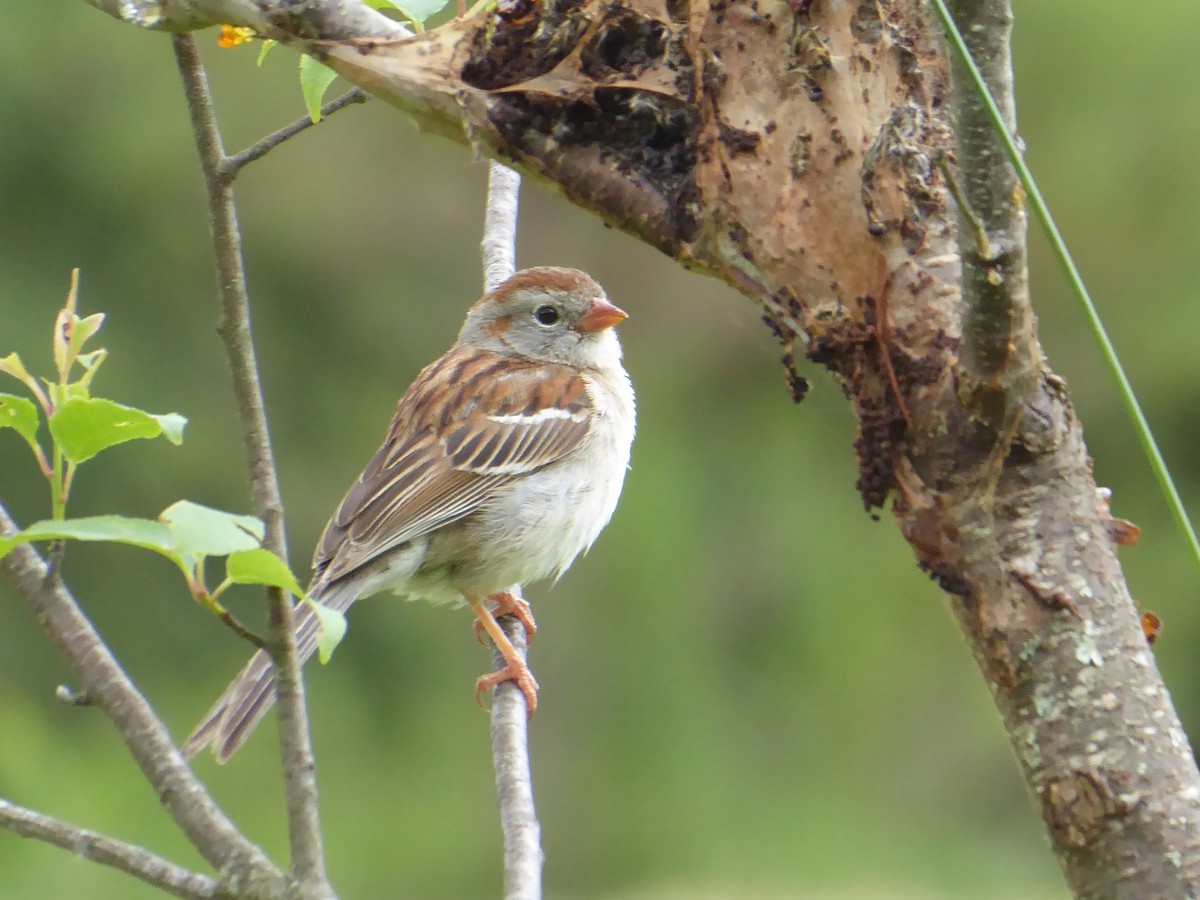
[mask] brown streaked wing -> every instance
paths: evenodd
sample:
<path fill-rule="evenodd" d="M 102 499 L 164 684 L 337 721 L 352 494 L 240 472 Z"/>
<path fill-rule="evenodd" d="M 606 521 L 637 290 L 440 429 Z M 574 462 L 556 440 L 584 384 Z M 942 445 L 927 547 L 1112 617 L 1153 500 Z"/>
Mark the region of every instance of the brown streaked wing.
<path fill-rule="evenodd" d="M 578 375 L 562 367 L 539 366 L 511 374 L 494 384 L 488 396 L 482 399 L 480 412 L 487 410 L 487 414 L 470 418 L 444 436 L 442 443 L 454 469 L 486 475 L 519 475 L 538 469 L 560 458 L 580 444 L 589 429 L 591 406 L 584 380 Z"/>
<path fill-rule="evenodd" d="M 494 353 L 456 347 L 422 372 L 401 400 L 382 447 L 349 492 L 326 529 L 314 559 L 314 568 L 330 582 L 350 573 L 397 546 L 475 512 L 504 483 L 560 459 L 578 446 L 589 430 L 590 399 L 583 379 L 564 367 L 520 362 Z"/>

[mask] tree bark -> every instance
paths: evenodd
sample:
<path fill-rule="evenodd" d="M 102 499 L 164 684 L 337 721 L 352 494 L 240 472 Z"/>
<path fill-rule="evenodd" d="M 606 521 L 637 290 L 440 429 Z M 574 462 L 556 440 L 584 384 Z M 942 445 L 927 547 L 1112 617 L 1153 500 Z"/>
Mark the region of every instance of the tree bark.
<path fill-rule="evenodd" d="M 798 397 L 804 386 L 791 369 L 795 346 L 838 377 L 857 415 L 858 489 L 868 510 L 888 502 L 920 565 L 945 589 L 996 701 L 1069 883 L 1078 897 L 1186 897 L 1200 893 L 1200 776 L 1143 634 L 1116 557 L 1115 526 L 1095 483 L 1066 387 L 1043 362 L 1025 284 L 1023 213 L 1006 164 L 963 94 L 952 95 L 939 29 L 926 4 L 909 0 L 622 0 L 511 0 L 408 40 L 381 39 L 329 14 L 339 4 L 260 2 L 241 20 L 236 2 L 189 3 L 190 22 L 204 6 L 213 19 L 270 27 L 365 89 L 404 109 L 426 127 L 556 184 L 568 198 L 688 266 L 720 277 L 754 300 L 783 346 L 789 382 Z M 969 32 L 986 75 L 1000 84 L 1008 79 L 1006 6 L 962 0 L 959 13 L 982 16 L 983 30 Z M 952 163 L 950 106 L 959 114 L 958 173 Z M 1000 103 L 1012 122 L 1011 96 Z"/>

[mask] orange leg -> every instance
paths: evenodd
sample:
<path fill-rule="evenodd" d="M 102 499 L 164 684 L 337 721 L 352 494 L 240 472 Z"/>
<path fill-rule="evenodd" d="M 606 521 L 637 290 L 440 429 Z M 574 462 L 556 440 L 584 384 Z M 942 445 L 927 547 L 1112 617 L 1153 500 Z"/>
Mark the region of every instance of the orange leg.
<path fill-rule="evenodd" d="M 494 618 L 498 618 L 504 615 L 513 615 L 521 622 L 525 629 L 527 641 L 531 643 L 537 629 L 529 604 L 524 600 L 508 592 L 490 594 L 487 598 L 495 604 L 491 612 Z M 476 619 L 474 626 L 477 641 L 484 646 L 488 646 L 483 639 L 484 627 L 480 620 Z"/>
<path fill-rule="evenodd" d="M 525 696 L 529 717 L 533 714 L 537 706 L 538 685 L 532 674 L 496 621 L 492 613 L 483 602 L 476 598 L 466 598 L 483 630 L 489 635 L 506 662 L 506 666 L 500 670 L 480 677 L 476 682 L 476 698 L 481 707 L 483 692 L 505 681 L 513 681 Z"/>

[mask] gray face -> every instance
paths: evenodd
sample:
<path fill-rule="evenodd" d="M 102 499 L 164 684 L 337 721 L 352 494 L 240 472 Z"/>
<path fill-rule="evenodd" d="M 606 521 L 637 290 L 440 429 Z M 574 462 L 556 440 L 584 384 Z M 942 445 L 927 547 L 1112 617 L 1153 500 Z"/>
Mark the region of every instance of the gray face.
<path fill-rule="evenodd" d="M 603 296 L 598 290 L 585 296 L 554 290 L 547 291 L 527 289 L 516 292 L 497 308 L 497 321 L 506 321 L 508 325 L 507 333 L 503 335 L 508 348 L 526 357 L 563 363 L 577 361 L 581 355 L 582 345 L 594 344 L 603 332 L 578 332 L 574 326 L 595 300 Z"/>
<path fill-rule="evenodd" d="M 591 368 L 613 365 L 620 357 L 619 345 L 610 328 L 577 330 L 576 326 L 596 301 L 607 300 L 602 288 L 586 274 L 573 269 L 542 267 L 520 271 L 472 307 L 459 337 L 459 342 L 484 349 L 534 360 Z"/>

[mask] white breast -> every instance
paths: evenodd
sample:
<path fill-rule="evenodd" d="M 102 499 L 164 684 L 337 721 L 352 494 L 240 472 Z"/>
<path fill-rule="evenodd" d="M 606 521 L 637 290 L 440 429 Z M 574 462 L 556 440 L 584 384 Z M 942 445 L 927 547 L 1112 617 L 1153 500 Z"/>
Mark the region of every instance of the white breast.
<path fill-rule="evenodd" d="M 579 554 L 591 546 L 612 516 L 620 496 L 635 429 L 635 399 L 627 374 L 620 367 L 588 377 L 588 391 L 598 415 L 587 437 L 570 456 L 542 470 L 516 480 L 489 504 L 480 517 L 480 566 L 471 579 L 479 584 L 462 584 L 463 590 L 488 593 L 563 573 Z"/>

